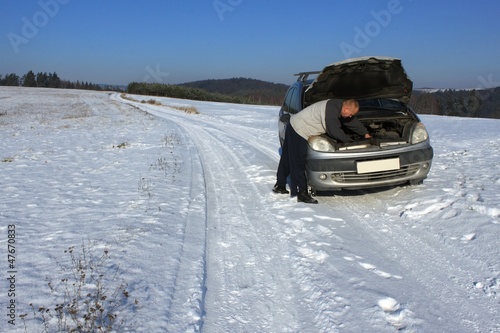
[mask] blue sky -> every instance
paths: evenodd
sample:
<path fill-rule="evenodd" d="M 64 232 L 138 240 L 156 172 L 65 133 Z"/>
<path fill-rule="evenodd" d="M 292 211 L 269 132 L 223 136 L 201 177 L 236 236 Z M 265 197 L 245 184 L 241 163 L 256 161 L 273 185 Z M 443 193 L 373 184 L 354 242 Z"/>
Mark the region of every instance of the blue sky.
<path fill-rule="evenodd" d="M 245 77 L 286 84 L 293 83 L 295 72 L 321 69 L 328 64 L 348 58 L 371 55 L 393 56 L 401 59 L 415 87 L 472 88 L 500 86 L 500 0 L 455 1 L 451 0 L 312 0 L 308 1 L 282 0 L 152 0 L 148 1 L 116 0 L 0 0 L 0 75 L 15 73 L 22 76 L 29 70 L 36 72 L 56 72 L 61 79 L 88 81 L 94 83 L 125 84 L 134 81 L 180 83 L 198 80 Z"/>

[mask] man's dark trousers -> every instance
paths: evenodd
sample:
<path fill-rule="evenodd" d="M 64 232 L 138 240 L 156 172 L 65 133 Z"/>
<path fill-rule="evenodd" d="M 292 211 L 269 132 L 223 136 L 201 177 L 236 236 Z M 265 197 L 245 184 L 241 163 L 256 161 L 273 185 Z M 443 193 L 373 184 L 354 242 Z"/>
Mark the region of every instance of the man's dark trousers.
<path fill-rule="evenodd" d="M 305 173 L 307 155 L 308 143 L 306 139 L 297 134 L 290 123 L 286 126 L 285 138 L 282 149 L 282 153 L 279 164 L 277 174 L 277 185 L 286 186 L 286 180 L 289 174 L 290 176 L 290 191 L 292 197 L 297 196 L 298 191 L 299 192 L 307 191 L 307 181 Z"/>

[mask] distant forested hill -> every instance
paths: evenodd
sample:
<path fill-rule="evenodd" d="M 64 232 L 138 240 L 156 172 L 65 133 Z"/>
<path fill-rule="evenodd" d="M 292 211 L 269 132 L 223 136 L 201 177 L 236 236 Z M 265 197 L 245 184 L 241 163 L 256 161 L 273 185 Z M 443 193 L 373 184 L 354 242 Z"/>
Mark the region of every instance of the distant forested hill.
<path fill-rule="evenodd" d="M 206 90 L 208 92 L 245 98 L 247 100 L 252 101 L 258 104 L 281 105 L 286 92 L 288 88 L 288 86 L 284 84 L 279 84 L 248 78 L 232 78 L 228 79 L 214 79 L 190 82 L 179 85 L 187 87 Z"/>
<path fill-rule="evenodd" d="M 410 101 L 410 105 L 418 114 L 428 114 L 452 116 L 486 118 L 493 118 L 500 119 L 500 87 L 487 89 L 457 90 L 415 90 Z"/>
<path fill-rule="evenodd" d="M 493 118 L 500 119 L 500 87 L 488 89 L 456 90 L 446 89 L 417 89 L 413 91 L 410 105 L 418 114 L 429 114 L 466 117 Z M 214 93 L 242 98 L 251 102 L 258 104 L 281 105 L 286 92 L 289 86 L 283 84 L 279 84 L 246 78 L 233 78 L 229 79 L 216 79 L 190 82 L 179 85 L 203 90 Z"/>

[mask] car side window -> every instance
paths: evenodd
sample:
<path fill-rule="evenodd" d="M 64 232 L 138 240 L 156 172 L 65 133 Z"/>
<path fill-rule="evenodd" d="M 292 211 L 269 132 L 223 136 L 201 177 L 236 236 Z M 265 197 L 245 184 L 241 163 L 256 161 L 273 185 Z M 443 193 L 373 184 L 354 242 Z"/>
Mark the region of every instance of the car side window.
<path fill-rule="evenodd" d="M 292 97 L 293 93 L 296 89 L 293 87 L 289 89 L 285 97 L 282 109 L 285 112 L 291 112 L 291 108 L 290 104 L 292 101 Z"/>
<path fill-rule="evenodd" d="M 285 104 L 284 111 L 294 114 L 301 110 L 299 106 L 300 104 L 299 97 L 300 97 L 298 91 L 297 87 L 294 86 L 289 89 L 286 96 L 285 100 Z"/>
<path fill-rule="evenodd" d="M 291 97 L 290 108 L 290 113 L 294 114 L 300 111 L 301 111 L 301 100 L 300 96 L 299 89 L 294 89 Z"/>

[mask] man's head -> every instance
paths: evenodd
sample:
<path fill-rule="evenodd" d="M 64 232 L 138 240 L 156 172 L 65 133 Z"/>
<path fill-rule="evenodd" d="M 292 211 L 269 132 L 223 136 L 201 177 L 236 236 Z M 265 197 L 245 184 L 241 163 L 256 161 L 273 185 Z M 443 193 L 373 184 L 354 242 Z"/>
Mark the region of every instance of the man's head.
<path fill-rule="evenodd" d="M 353 116 L 358 113 L 359 109 L 359 105 L 357 101 L 354 99 L 345 99 L 347 100 L 343 100 L 342 106 L 341 113 L 340 113 L 343 118 L 349 118 Z"/>

